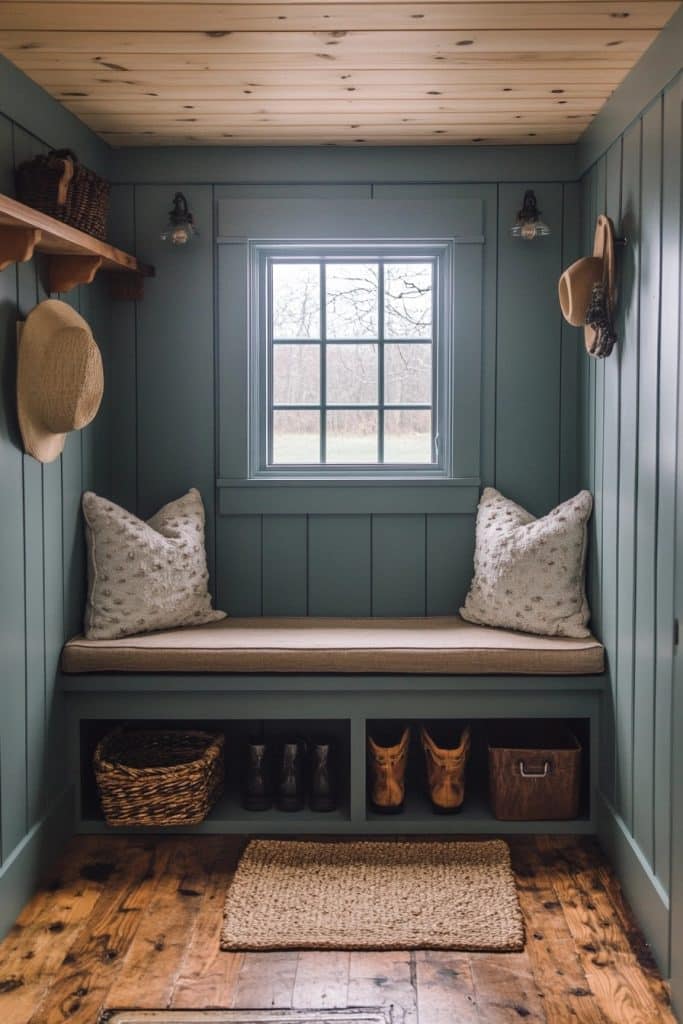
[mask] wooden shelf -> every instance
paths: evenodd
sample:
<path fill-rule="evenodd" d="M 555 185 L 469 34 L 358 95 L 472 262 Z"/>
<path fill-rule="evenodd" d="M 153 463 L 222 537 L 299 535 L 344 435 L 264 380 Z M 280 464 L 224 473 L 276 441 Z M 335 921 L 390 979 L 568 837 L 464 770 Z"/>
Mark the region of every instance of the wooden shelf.
<path fill-rule="evenodd" d="M 138 262 L 135 257 L 5 195 L 0 194 L 0 271 L 14 263 L 30 260 L 35 252 L 43 253 L 47 256 L 48 291 L 64 293 L 81 284 L 90 283 L 99 271 L 111 272 L 112 293 L 115 298 L 139 299 L 143 297 L 143 279 L 154 275 L 154 268 Z"/>

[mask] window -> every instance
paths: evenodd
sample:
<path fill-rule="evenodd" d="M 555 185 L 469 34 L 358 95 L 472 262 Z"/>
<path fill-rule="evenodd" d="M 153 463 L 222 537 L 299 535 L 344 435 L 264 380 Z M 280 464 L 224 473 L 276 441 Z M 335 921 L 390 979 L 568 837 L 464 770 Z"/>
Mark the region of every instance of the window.
<path fill-rule="evenodd" d="M 358 472 L 394 470 L 400 472 L 437 470 L 443 463 L 443 453 L 439 451 L 440 422 L 443 412 L 439 378 L 445 373 L 446 353 L 440 333 L 439 296 L 442 289 L 443 254 L 439 247 L 410 244 L 399 249 L 309 250 L 280 247 L 275 251 L 261 250 L 259 263 L 261 380 L 261 468 L 268 470 Z"/>

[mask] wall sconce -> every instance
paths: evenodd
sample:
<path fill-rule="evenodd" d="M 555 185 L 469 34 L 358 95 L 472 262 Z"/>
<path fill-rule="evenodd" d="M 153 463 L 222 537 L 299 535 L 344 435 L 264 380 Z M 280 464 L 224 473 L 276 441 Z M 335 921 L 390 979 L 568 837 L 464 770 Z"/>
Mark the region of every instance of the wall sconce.
<path fill-rule="evenodd" d="M 538 237 L 543 237 L 551 234 L 550 228 L 541 218 L 541 212 L 538 208 L 535 194 L 533 190 L 527 190 L 524 195 L 522 208 L 518 211 L 516 220 L 511 229 L 512 237 L 520 237 L 525 240 L 532 240 Z"/>
<path fill-rule="evenodd" d="M 173 246 L 180 246 L 184 245 L 199 233 L 194 223 L 193 215 L 189 210 L 186 197 L 178 191 L 173 198 L 173 207 L 169 212 L 167 225 L 161 234 L 161 240 L 170 242 Z"/>

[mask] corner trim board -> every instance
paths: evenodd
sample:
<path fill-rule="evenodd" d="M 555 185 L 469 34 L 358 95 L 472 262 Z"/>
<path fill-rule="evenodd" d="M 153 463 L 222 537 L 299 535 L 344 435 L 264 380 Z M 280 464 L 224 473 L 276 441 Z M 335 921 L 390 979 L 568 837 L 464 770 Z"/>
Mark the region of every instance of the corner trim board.
<path fill-rule="evenodd" d="M 49 866 L 53 865 L 74 833 L 73 809 L 74 789 L 70 784 L 57 797 L 48 811 L 30 830 L 21 842 L 16 846 L 0 870 L 0 938 L 7 934 L 23 908 L 33 896 L 42 876 Z"/>
<path fill-rule="evenodd" d="M 668 977 L 670 969 L 669 919 L 670 915 L 670 900 L 661 883 L 655 876 L 622 818 L 604 794 L 598 792 L 598 836 L 612 863 L 628 900 L 664 977 Z"/>

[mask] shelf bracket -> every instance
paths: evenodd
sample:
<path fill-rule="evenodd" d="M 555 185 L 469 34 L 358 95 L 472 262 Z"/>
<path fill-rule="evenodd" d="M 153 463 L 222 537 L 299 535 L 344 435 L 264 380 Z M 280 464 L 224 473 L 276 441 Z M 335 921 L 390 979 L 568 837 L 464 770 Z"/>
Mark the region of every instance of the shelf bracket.
<path fill-rule="evenodd" d="M 78 285 L 91 283 L 102 264 L 103 260 L 102 256 L 78 255 L 66 255 L 61 254 L 48 256 L 48 288 L 51 293 L 63 293 L 68 292 Z"/>
<path fill-rule="evenodd" d="M 110 289 L 110 294 L 113 299 L 118 300 L 138 301 L 143 299 L 144 295 L 144 278 L 150 274 L 137 272 L 123 273 L 115 271 L 109 274 Z"/>
<path fill-rule="evenodd" d="M 38 229 L 11 226 L 2 224 L 0 228 L 0 272 L 14 263 L 25 262 L 32 258 L 35 247 L 41 238 L 42 232 Z"/>

